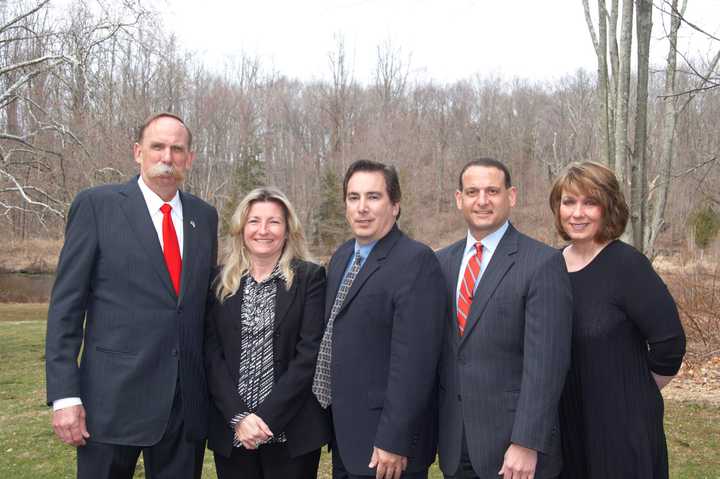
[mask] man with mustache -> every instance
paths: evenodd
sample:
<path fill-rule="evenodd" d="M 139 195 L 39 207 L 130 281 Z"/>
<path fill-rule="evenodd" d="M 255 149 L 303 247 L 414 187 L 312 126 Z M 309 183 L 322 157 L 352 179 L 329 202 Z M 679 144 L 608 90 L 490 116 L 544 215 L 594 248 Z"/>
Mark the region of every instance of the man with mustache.
<path fill-rule="evenodd" d="M 125 184 L 99 186 L 78 193 L 68 213 L 64 247 L 61 253 L 48 314 L 46 348 L 47 400 L 53 408 L 53 427 L 60 440 L 77 448 L 77 477 L 81 479 L 133 478 L 138 456 L 142 451 L 147 478 L 200 478 L 206 432 L 208 402 L 203 355 L 203 334 L 206 300 L 217 252 L 217 215 L 215 209 L 194 196 L 178 190 L 194 160 L 191 134 L 181 118 L 167 112 L 151 116 L 140 128 L 133 152 L 141 173 Z"/>
<path fill-rule="evenodd" d="M 440 413 L 439 455 L 441 468 L 447 479 L 501 478 L 506 479 L 549 479 L 558 475 L 562 466 L 558 417 L 558 405 L 569 362 L 572 312 L 570 284 L 563 257 L 560 252 L 517 231 L 509 221 L 510 211 L 515 205 L 517 193 L 506 165 L 494 159 L 481 158 L 467 163 L 461 171 L 455 199 L 469 230 L 466 237 L 437 253 L 445 275 L 451 312 L 446 322 L 445 342 L 439 369 Z"/>

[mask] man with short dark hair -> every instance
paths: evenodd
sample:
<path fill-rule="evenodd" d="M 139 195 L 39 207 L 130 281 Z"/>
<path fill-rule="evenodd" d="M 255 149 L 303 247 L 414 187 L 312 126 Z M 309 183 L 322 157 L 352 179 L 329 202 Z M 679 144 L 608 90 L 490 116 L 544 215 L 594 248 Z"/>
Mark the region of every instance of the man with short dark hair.
<path fill-rule="evenodd" d="M 469 479 L 501 477 L 505 479 L 548 479 L 558 475 L 562 465 L 558 419 L 558 403 L 569 363 L 572 309 L 570 283 L 561 252 L 519 233 L 509 221 L 510 211 L 515 205 L 517 193 L 506 166 L 495 159 L 482 158 L 467 163 L 461 171 L 458 190 L 455 194 L 457 208 L 461 211 L 468 228 L 466 237 L 437 253 L 445 275 L 451 311 L 447 324 L 440 369 L 440 416 L 439 455 L 441 468 L 447 479 Z"/>
<path fill-rule="evenodd" d="M 360 160 L 349 166 L 343 185 L 347 220 L 355 238 L 340 246 L 329 263 L 326 302 L 326 329 L 321 346 L 312 390 L 323 406 L 330 407 L 334 426 L 333 453 L 333 479 L 372 477 L 387 479 L 410 478 L 426 478 L 429 465 L 434 461 L 437 437 L 436 373 L 446 308 L 443 277 L 437 259 L 428 247 L 407 237 L 396 225 L 400 210 L 401 191 L 396 170 L 382 163 Z"/>
<path fill-rule="evenodd" d="M 125 184 L 99 186 L 78 193 L 69 211 L 64 244 L 60 257 L 48 315 L 46 345 L 47 401 L 53 408 L 53 427 L 60 440 L 76 447 L 79 479 L 132 478 L 139 455 L 142 451 L 148 478 L 198 479 L 201 475 L 207 424 L 208 401 L 203 356 L 204 319 L 207 296 L 217 252 L 217 215 L 215 209 L 193 196 L 178 190 L 193 162 L 190 131 L 176 114 L 162 113 L 149 118 L 139 130 L 133 153 L 141 173 Z"/>

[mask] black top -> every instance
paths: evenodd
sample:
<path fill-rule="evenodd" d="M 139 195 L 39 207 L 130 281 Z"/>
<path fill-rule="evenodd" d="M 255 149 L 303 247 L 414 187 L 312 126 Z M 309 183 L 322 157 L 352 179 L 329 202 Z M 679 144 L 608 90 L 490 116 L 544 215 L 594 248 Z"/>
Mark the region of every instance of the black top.
<path fill-rule="evenodd" d="M 668 477 L 667 452 L 663 427 L 663 400 L 650 371 L 663 375 L 674 375 L 679 370 L 685 349 L 685 338 L 674 300 L 646 257 L 620 240 L 608 244 L 584 269 L 570 274 L 574 300 L 572 360 L 561 402 L 561 426 L 564 462 L 562 477 L 566 479 L 655 479 Z"/>

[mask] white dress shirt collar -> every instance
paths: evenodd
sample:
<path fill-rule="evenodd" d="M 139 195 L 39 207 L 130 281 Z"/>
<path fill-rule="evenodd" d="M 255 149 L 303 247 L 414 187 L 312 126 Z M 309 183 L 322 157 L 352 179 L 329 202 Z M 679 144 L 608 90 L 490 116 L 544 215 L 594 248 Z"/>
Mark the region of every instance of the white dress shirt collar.
<path fill-rule="evenodd" d="M 151 216 L 157 213 L 161 207 L 166 202 L 150 189 L 143 180 L 142 175 L 138 176 L 138 184 L 149 210 Z M 182 218 L 182 203 L 181 203 L 178 190 L 173 197 L 168 203 L 172 208 L 173 214 L 177 214 L 177 218 L 181 220 Z"/>
<path fill-rule="evenodd" d="M 492 257 L 500 241 L 509 227 L 509 222 L 507 219 L 498 229 L 483 238 L 480 242 L 483 246 L 483 254 Z M 466 244 L 463 255 L 467 255 L 475 248 L 475 244 L 479 241 L 473 237 L 471 232 L 468 231 L 466 240 Z"/>

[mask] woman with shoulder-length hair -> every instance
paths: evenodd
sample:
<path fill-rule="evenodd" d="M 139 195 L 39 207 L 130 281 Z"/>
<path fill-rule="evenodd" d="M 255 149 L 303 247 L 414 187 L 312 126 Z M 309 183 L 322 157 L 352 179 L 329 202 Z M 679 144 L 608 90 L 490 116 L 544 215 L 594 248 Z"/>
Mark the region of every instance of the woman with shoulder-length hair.
<path fill-rule="evenodd" d="M 213 450 L 219 478 L 305 479 L 316 477 L 321 447 L 328 442 L 330 435 L 329 417 L 310 391 L 323 329 L 325 273 L 322 267 L 310 262 L 302 228 L 293 207 L 285 195 L 276 188 L 267 187 L 253 190 L 243 199 L 231 218 L 226 252 L 215 281 L 214 302 L 207 319 L 206 346 L 206 366 L 212 405 L 209 429 L 209 447 Z"/>
<path fill-rule="evenodd" d="M 678 371 L 685 351 L 685 338 L 674 300 L 646 257 L 618 239 L 624 231 L 628 220 L 628 208 L 616 177 L 610 169 L 597 162 L 571 163 L 555 181 L 549 199 L 558 234 L 570 243 L 562 251 L 570 276 L 574 301 L 572 359 L 561 401 L 560 416 L 564 468 L 561 477 L 576 479 L 656 479 L 668 477 L 668 460 L 663 424 L 663 401 L 660 391 Z"/>

